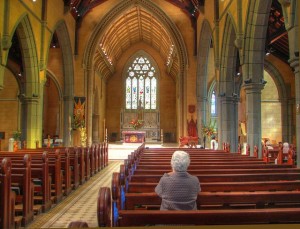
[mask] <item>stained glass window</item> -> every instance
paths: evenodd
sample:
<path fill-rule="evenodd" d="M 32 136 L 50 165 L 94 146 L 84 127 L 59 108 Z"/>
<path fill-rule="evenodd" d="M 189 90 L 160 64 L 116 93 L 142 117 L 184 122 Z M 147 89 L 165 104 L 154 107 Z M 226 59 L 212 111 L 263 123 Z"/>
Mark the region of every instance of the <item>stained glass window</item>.
<path fill-rule="evenodd" d="M 157 81 L 155 72 L 155 69 L 147 58 L 143 56 L 138 56 L 140 57 L 135 58 L 133 62 L 129 67 L 127 71 L 125 96 L 126 100 L 125 105 L 126 103 L 126 109 L 137 109 L 139 105 L 146 109 L 156 109 L 157 103 Z"/>
<path fill-rule="evenodd" d="M 217 114 L 216 111 L 216 98 L 215 91 L 213 91 L 211 97 L 211 115 L 214 116 Z"/>

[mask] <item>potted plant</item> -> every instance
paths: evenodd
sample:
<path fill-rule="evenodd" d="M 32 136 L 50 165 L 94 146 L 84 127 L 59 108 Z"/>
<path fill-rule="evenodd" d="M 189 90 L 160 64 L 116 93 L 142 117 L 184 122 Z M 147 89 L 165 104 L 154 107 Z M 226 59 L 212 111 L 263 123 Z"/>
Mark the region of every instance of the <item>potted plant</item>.
<path fill-rule="evenodd" d="M 13 135 L 12 135 L 14 139 L 14 151 L 21 148 L 21 131 L 17 130 L 18 131 L 13 131 Z"/>

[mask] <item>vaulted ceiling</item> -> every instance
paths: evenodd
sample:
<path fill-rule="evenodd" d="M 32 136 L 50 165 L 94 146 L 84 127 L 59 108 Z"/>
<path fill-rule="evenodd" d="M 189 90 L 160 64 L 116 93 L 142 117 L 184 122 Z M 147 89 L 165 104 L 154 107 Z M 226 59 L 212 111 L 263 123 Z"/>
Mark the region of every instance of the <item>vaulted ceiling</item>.
<path fill-rule="evenodd" d="M 134 44 L 140 42 L 145 42 L 156 50 L 161 56 L 171 77 L 175 78 L 179 70 L 179 65 L 178 54 L 171 37 L 166 30 L 161 24 L 159 20 L 147 10 L 142 8 L 138 5 L 135 6 L 118 16 L 101 38 L 94 59 L 96 70 L 100 72 L 103 77 L 106 78 L 113 74 L 115 64 L 119 59 L 124 51 Z M 266 44 L 267 51 L 271 51 L 271 53 L 287 63 L 289 58 L 288 34 L 285 28 L 281 6 L 278 0 L 273 0 L 270 12 L 268 30 Z M 107 1 L 108 0 L 64 0 L 65 5 L 73 16 L 79 25 L 84 17 L 89 15 L 88 13 L 95 7 Z M 184 12 L 190 19 L 192 28 L 195 24 L 196 20 L 204 6 L 205 0 L 164 0 L 174 5 Z M 22 60 L 19 45 L 16 38 L 13 46 L 10 50 L 9 56 L 11 60 L 20 66 L 20 70 L 22 73 Z M 55 33 L 50 47 L 59 47 L 59 42 Z"/>
<path fill-rule="evenodd" d="M 104 78 L 108 78 L 112 73 L 113 75 L 115 65 L 124 52 L 133 45 L 139 42 L 144 42 L 156 50 L 161 56 L 165 63 L 167 70 L 172 78 L 175 78 L 179 71 L 179 61 L 177 51 L 170 35 L 159 20 L 150 12 L 138 5 L 134 5 L 133 7 L 120 15 L 114 21 L 102 37 L 100 41 L 94 57 L 95 68 Z M 106 0 L 69 0 L 64 3 L 70 5 L 70 11 L 75 19 L 80 22 L 88 13 L 92 8 L 105 2 Z M 185 13 L 191 21 L 191 26 L 195 26 L 196 20 L 199 15 L 200 9 L 204 5 L 204 0 L 164 0 L 173 4 Z"/>

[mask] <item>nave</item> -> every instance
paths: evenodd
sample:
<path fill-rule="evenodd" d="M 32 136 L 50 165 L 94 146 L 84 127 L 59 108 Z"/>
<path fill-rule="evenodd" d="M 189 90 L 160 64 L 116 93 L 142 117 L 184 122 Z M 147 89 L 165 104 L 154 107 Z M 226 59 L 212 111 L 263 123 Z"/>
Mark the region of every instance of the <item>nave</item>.
<path fill-rule="evenodd" d="M 111 185 L 111 178 L 113 172 L 119 171 L 120 165 L 124 161 L 118 160 L 110 160 L 108 166 L 93 176 L 89 180 L 74 191 L 67 197 L 56 206 L 49 210 L 48 212 L 38 215 L 31 224 L 30 224 L 25 228 L 67 228 L 70 222 L 79 220 L 84 221 L 88 223 L 89 227 L 97 227 L 98 225 L 96 213 L 97 205 L 97 197 L 100 187 L 109 186 Z"/>

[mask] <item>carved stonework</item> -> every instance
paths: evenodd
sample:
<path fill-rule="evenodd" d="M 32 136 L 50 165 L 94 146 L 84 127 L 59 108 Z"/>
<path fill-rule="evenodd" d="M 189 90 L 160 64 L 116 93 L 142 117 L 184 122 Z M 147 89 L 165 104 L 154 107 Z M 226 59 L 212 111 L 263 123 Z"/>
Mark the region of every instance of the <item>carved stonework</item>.
<path fill-rule="evenodd" d="M 141 131 L 145 131 L 146 133 L 146 142 L 155 141 L 159 141 L 160 137 L 160 123 L 159 112 L 158 110 L 152 111 L 145 111 L 144 109 L 143 114 L 143 126 L 138 130 Z M 137 118 L 137 112 L 129 110 L 122 110 L 121 113 L 120 123 L 121 125 L 120 132 L 120 136 L 122 136 L 122 132 L 125 131 L 129 131 L 134 130 L 131 123 L 132 121 L 133 120 Z"/>

